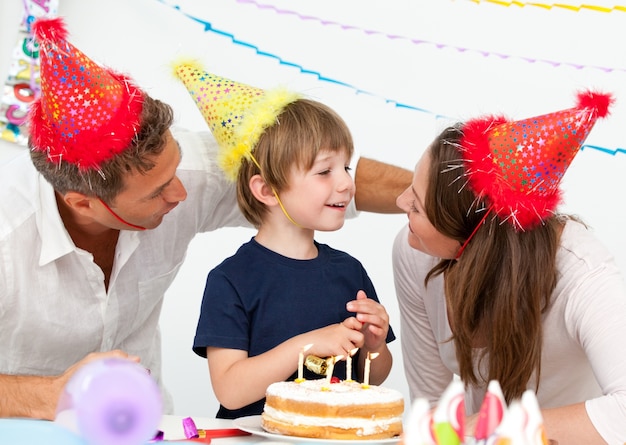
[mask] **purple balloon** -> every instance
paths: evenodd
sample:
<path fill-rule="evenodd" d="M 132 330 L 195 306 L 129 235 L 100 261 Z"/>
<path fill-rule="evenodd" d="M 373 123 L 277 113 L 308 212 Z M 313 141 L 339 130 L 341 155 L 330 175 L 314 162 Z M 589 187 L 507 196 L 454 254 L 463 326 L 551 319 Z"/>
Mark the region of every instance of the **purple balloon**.
<path fill-rule="evenodd" d="M 69 381 L 60 399 L 57 409 L 57 419 L 64 423 L 69 419 L 75 422 L 75 427 L 83 438 L 91 445 L 141 445 L 154 437 L 162 416 L 162 402 L 159 388 L 146 369 L 131 361 L 120 359 L 103 359 L 84 365 Z"/>

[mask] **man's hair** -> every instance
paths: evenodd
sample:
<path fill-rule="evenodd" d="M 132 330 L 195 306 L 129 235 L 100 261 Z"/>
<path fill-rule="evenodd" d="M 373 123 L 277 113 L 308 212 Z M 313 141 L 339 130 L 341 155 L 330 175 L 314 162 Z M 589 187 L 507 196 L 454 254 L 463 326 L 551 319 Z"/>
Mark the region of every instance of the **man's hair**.
<path fill-rule="evenodd" d="M 138 132 L 128 148 L 108 161 L 102 163 L 99 168 L 84 170 L 79 169 L 76 165 L 63 161 L 59 163 L 50 161 L 46 151 L 32 146 L 29 140 L 31 158 L 35 167 L 59 194 L 64 194 L 70 191 L 78 192 L 88 196 L 96 196 L 109 203 L 124 189 L 124 176 L 130 172 L 145 173 L 154 167 L 154 158 L 162 152 L 165 146 L 165 134 L 172 124 L 173 120 L 173 112 L 170 106 L 144 94 L 140 125 Z"/>
<path fill-rule="evenodd" d="M 252 160 L 244 158 L 237 179 L 237 196 L 240 209 L 249 222 L 256 227 L 260 226 L 267 208 L 252 195 L 249 186 L 250 177 L 260 174 L 268 186 L 272 187 L 277 193 L 287 188 L 290 171 L 294 166 L 300 169 L 307 170 L 311 168 L 320 150 L 327 150 L 334 152 L 345 150 L 349 158 L 353 153 L 353 140 L 347 125 L 339 115 L 326 105 L 309 99 L 300 99 L 287 105 L 277 118 L 276 123 L 265 130 L 253 150 L 253 155 L 260 165 L 261 171 Z"/>

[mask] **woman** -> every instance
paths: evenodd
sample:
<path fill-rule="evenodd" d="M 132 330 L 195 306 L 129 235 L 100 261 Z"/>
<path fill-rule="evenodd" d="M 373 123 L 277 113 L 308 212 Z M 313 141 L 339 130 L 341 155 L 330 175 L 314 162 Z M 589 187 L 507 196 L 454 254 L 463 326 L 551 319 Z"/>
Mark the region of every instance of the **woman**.
<path fill-rule="evenodd" d="M 445 129 L 426 151 L 416 166 L 412 185 L 398 197 L 397 203 L 408 215 L 409 225 L 399 233 L 394 246 L 394 275 L 401 316 L 401 335 L 405 370 L 412 398 L 426 397 L 433 406 L 456 373 L 466 385 L 466 409 L 470 433 L 490 379 L 498 380 L 508 402 L 520 397 L 525 389 L 535 389 L 548 435 L 562 445 L 570 443 L 623 443 L 626 439 L 626 292 L 621 274 L 612 257 L 579 220 L 555 212 L 561 196 L 559 182 L 598 117 L 604 117 L 612 100 L 609 96 L 590 92 L 579 95 L 578 107 L 514 123 L 493 115 Z"/>

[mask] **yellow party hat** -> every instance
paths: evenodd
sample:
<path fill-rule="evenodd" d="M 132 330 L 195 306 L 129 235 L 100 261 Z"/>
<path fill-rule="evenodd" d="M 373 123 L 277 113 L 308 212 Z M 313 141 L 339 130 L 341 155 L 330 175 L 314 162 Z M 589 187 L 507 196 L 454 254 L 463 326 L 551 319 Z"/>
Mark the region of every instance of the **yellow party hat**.
<path fill-rule="evenodd" d="M 299 99 L 301 95 L 281 88 L 267 91 L 206 72 L 196 61 L 182 61 L 174 64 L 175 75 L 184 83 L 220 146 L 219 164 L 229 179 L 235 180 L 243 158 L 253 159 L 252 152 L 265 129 L 274 124 L 286 105 Z"/>

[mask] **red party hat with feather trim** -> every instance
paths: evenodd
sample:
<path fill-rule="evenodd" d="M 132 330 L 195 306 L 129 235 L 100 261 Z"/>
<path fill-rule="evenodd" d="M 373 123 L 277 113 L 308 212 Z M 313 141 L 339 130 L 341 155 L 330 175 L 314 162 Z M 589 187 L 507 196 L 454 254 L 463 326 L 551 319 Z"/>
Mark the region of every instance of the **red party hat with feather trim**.
<path fill-rule="evenodd" d="M 560 182 L 567 169 L 587 137 L 597 119 L 606 116 L 613 99 L 610 95 L 586 91 L 578 94 L 577 107 L 518 121 L 509 121 L 502 117 L 493 116 L 470 120 L 464 124 L 461 149 L 469 185 L 477 196 L 486 199 L 490 210 L 520 230 L 525 230 L 539 224 L 555 211 L 561 200 Z"/>
<path fill-rule="evenodd" d="M 100 165 L 129 147 L 139 128 L 144 94 L 125 76 L 98 65 L 66 40 L 68 33 L 61 18 L 40 18 L 34 22 L 31 29 L 40 49 L 41 96 L 31 105 L 29 112 L 30 142 L 32 149 L 46 152 L 51 163 L 67 162 L 75 165 L 81 170 L 98 169 Z"/>

